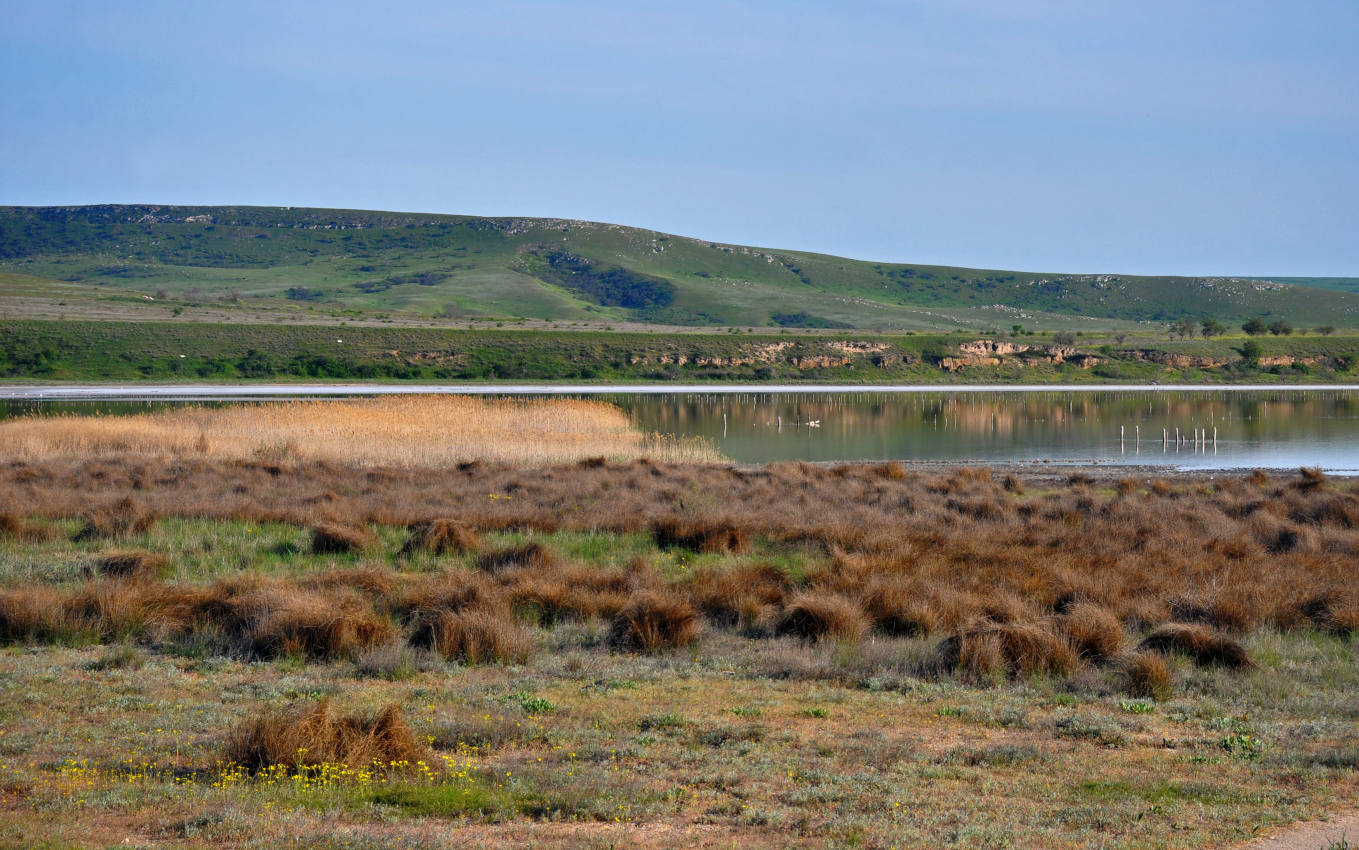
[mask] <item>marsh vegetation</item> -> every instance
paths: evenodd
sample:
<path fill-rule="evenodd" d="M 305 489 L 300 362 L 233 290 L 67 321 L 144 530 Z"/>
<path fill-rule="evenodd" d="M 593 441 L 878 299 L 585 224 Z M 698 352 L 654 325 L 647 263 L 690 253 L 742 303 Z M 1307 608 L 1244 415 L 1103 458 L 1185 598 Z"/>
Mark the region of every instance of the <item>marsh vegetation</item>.
<path fill-rule="evenodd" d="M 1001 475 L 985 469 L 911 470 L 897 464 L 720 466 L 601 459 L 532 468 L 472 462 L 446 467 L 139 456 L 11 461 L 0 470 L 0 622 L 6 735 L 1 740 L 6 841 L 51 835 L 76 845 L 137 841 L 240 846 L 441 846 L 451 843 L 718 845 L 1223 845 L 1263 827 L 1354 803 L 1359 755 L 1356 649 L 1359 492 L 1317 472 L 1153 479 L 1096 474 Z"/>

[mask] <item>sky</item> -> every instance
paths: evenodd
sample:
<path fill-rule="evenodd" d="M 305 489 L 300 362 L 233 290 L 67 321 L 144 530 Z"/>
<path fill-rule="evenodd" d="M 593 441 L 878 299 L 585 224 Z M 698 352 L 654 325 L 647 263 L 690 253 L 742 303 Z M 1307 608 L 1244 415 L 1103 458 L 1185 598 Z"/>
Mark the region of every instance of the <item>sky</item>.
<path fill-rule="evenodd" d="M 1040 271 L 1215 275 L 1359 276 L 1359 2 L 1346 0 L 966 0 L 690 2 L 413 2 L 0 0 L 0 205 L 119 203 L 288 205 L 603 220 L 731 243 L 816 251 L 874 260 Z"/>

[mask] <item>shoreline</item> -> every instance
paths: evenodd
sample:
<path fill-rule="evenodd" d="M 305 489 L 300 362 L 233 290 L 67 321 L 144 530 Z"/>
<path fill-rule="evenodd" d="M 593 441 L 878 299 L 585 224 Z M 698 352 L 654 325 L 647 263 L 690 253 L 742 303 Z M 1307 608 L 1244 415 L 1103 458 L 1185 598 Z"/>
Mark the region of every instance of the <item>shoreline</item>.
<path fill-rule="evenodd" d="M 1150 393 L 1179 392 L 1359 391 L 1359 384 L 870 384 L 628 383 L 624 384 L 504 383 L 390 384 L 350 382 L 345 383 L 187 384 L 87 383 L 0 386 L 0 401 L 40 400 L 229 400 L 239 398 L 256 399 L 395 395 L 404 394 L 473 395 L 753 394 L 854 393 L 924 394 L 928 393 L 1137 392 Z"/>

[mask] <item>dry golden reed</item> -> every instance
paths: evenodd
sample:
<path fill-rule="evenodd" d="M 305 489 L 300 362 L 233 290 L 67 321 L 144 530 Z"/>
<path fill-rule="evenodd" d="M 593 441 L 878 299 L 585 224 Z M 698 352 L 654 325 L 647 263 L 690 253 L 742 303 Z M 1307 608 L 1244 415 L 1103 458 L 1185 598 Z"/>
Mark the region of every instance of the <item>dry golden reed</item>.
<path fill-rule="evenodd" d="M 441 467 L 474 461 L 529 465 L 607 458 L 619 460 L 649 457 L 666 461 L 719 461 L 720 455 L 706 444 L 647 435 L 636 429 L 621 409 L 602 402 L 565 399 L 514 400 L 442 395 L 419 395 L 360 399 L 241 404 L 216 408 L 193 406 L 132 415 L 24 417 L 0 423 L 0 456 L 23 461 L 121 456 L 180 457 L 268 461 L 283 464 L 299 461 L 323 461 L 371 466 Z"/>

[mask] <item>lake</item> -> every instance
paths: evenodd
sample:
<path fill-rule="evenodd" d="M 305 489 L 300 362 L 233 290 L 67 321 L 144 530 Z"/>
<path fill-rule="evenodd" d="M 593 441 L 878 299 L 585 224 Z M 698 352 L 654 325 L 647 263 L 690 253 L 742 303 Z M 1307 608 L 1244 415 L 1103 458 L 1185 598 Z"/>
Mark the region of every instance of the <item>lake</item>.
<path fill-rule="evenodd" d="M 786 387 L 669 388 L 662 386 L 603 388 L 589 393 L 582 387 L 483 387 L 438 389 L 494 395 L 562 395 L 597 398 L 619 405 L 645 430 L 677 436 L 708 438 L 722 453 L 742 463 L 781 460 L 908 460 L 972 462 L 1037 461 L 1076 463 L 1167 465 L 1183 468 L 1279 468 L 1314 466 L 1337 472 L 1359 472 L 1359 390 L 1348 388 L 1239 389 L 1095 388 L 1026 389 L 965 387 L 872 389 L 857 387 L 814 388 Z M 245 399 L 226 388 L 202 388 L 188 393 L 183 387 L 158 390 L 102 388 L 97 399 L 37 397 L 14 398 L 14 387 L 0 403 L 0 418 L 31 413 L 133 412 L 170 404 L 199 403 L 221 404 L 317 393 L 318 388 L 252 387 Z M 329 394 L 365 395 L 397 389 L 390 386 L 323 388 Z M 403 386 L 398 391 L 430 390 L 435 388 Z"/>

